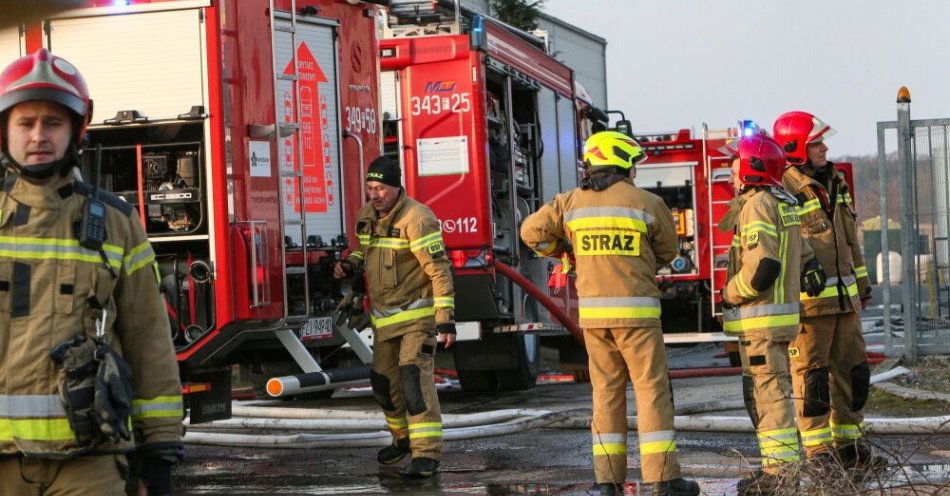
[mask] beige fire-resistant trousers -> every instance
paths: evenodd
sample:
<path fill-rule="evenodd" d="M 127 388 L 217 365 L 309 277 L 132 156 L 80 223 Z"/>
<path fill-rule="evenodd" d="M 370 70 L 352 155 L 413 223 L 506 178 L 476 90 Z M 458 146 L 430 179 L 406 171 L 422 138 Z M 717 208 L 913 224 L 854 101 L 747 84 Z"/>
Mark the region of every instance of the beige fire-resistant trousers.
<path fill-rule="evenodd" d="M 595 475 L 597 483 L 621 483 L 625 481 L 627 466 L 627 416 L 626 389 L 628 380 L 633 382 L 637 406 L 637 424 L 643 482 L 657 482 L 681 477 L 676 452 L 675 433 L 673 429 L 673 399 L 661 329 L 657 326 L 634 328 L 584 329 L 593 392 L 592 447 Z"/>
<path fill-rule="evenodd" d="M 841 446 L 863 437 L 863 409 L 868 397 L 870 373 L 866 357 L 866 348 L 859 316 L 855 311 L 842 314 L 801 318 L 801 332 L 788 350 L 791 358 L 793 386 L 798 424 L 806 456 L 811 456 L 834 445 Z"/>
<path fill-rule="evenodd" d="M 405 334 L 381 341 L 375 339 L 373 361 L 371 367 L 371 382 L 374 396 L 384 411 L 394 442 L 409 438 L 412 458 L 423 457 L 441 460 L 442 432 L 440 408 L 433 377 L 436 337 L 433 331 L 412 331 Z"/>
<path fill-rule="evenodd" d="M 122 472 L 128 469 L 125 455 L 80 456 L 66 460 L 56 460 L 41 458 L 33 458 L 16 455 L 0 455 L 0 495 L 8 496 L 125 496 L 125 482 Z"/>
<path fill-rule="evenodd" d="M 795 412 L 792 402 L 792 384 L 789 372 L 788 350 L 789 342 L 754 336 L 742 336 L 739 342 L 739 349 L 742 365 L 743 395 L 746 406 L 756 431 L 758 444 L 760 448 L 762 470 L 768 473 L 776 474 L 780 472 L 783 464 L 800 460 L 798 433 L 795 423 Z"/>

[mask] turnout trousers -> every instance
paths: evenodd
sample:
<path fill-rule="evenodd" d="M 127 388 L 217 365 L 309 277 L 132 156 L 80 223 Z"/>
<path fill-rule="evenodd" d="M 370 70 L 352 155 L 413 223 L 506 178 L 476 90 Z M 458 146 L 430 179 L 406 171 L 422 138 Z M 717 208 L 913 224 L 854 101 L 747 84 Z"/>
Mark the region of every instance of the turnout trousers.
<path fill-rule="evenodd" d="M 760 448 L 762 470 L 767 473 L 776 474 L 782 470 L 782 463 L 800 461 L 798 433 L 795 423 L 795 412 L 792 402 L 792 383 L 789 371 L 788 350 L 790 337 L 778 340 L 756 335 L 740 336 L 739 349 L 742 365 L 743 395 L 746 406 L 756 431 L 758 444 Z"/>
<path fill-rule="evenodd" d="M 433 377 L 436 337 L 433 331 L 411 331 L 404 334 L 384 340 L 375 339 L 373 360 L 371 368 L 371 383 L 374 396 L 384 411 L 394 444 L 408 438 L 413 458 L 424 457 L 441 460 L 442 432 L 440 408 Z"/>
<path fill-rule="evenodd" d="M 627 469 L 627 411 L 626 390 L 628 381 L 632 380 L 637 404 L 637 426 L 643 482 L 656 482 L 679 478 L 681 472 L 676 453 L 675 434 L 673 427 L 673 399 L 666 358 L 666 353 L 660 326 L 632 328 L 589 328 L 584 330 L 593 393 L 592 442 L 595 476 L 598 483 L 624 483 Z"/>
<path fill-rule="evenodd" d="M 80 456 L 64 460 L 25 457 L 21 455 L 0 455 L 0 494 L 14 496 L 124 496 L 126 487 L 125 477 L 128 467 L 125 455 Z"/>
<path fill-rule="evenodd" d="M 801 332 L 788 350 L 791 360 L 794 395 L 798 423 L 806 456 L 810 456 L 834 446 L 840 447 L 863 437 L 863 409 L 868 397 L 870 373 L 859 315 L 856 311 L 840 314 L 801 318 Z"/>

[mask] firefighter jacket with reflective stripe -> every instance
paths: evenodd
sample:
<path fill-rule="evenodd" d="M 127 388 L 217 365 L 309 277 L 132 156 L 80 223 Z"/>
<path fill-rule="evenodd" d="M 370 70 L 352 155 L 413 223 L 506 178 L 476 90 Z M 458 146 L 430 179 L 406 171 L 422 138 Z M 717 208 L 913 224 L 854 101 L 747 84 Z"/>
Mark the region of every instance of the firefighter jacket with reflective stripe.
<path fill-rule="evenodd" d="M 730 252 L 727 283 L 723 295 L 726 302 L 737 306 L 723 309 L 723 329 L 728 333 L 781 341 L 791 341 L 798 333 L 800 317 L 799 298 L 802 264 L 815 255 L 802 239 L 798 211 L 794 197 L 782 190 L 765 187 L 749 189 L 737 197 L 730 205 L 730 209 L 719 226 L 722 231 L 732 230 L 734 237 Z"/>
<path fill-rule="evenodd" d="M 677 238 L 671 213 L 660 197 L 635 186 L 628 177 L 601 191 L 578 188 L 558 195 L 525 220 L 521 228 L 521 236 L 524 242 L 537 253 L 543 256 L 559 257 L 567 248 L 566 241 L 571 243 L 576 262 L 580 325 L 586 328 L 620 328 L 658 326 L 660 315 L 660 293 L 655 278 L 657 268 L 671 261 L 676 256 Z"/>
<path fill-rule="evenodd" d="M 454 296 L 451 265 L 446 253 L 438 220 L 429 208 L 410 198 L 402 190 L 400 198 L 388 214 L 381 218 L 371 204 L 367 203 L 358 213 L 356 227 L 360 248 L 352 252 L 348 258 L 356 267 L 364 268 L 371 305 L 371 320 L 378 339 L 385 340 L 415 330 L 432 331 L 436 324 L 453 322 Z"/>
<path fill-rule="evenodd" d="M 870 296 L 870 285 L 865 264 L 857 238 L 856 214 L 844 175 L 834 169 L 830 162 L 827 167 L 831 168 L 830 189 L 817 180 L 803 173 L 799 167 L 789 167 L 784 174 L 783 182 L 787 190 L 798 197 L 802 234 L 813 250 L 821 266 L 828 276 L 825 289 L 818 297 L 810 297 L 806 294 L 801 294 L 802 316 L 814 316 L 861 311 L 860 298 Z"/>
<path fill-rule="evenodd" d="M 54 458 L 75 453 L 77 445 L 58 393 L 59 376 L 49 353 L 54 346 L 79 334 L 96 335 L 96 322 L 105 312 L 104 340 L 130 364 L 133 395 L 131 422 L 136 448 L 181 445 L 183 408 L 180 381 L 164 300 L 160 293 L 155 256 L 142 226 L 125 202 L 104 192 L 98 196 L 106 205 L 105 241 L 100 253 L 80 246 L 76 234 L 89 188 L 86 184 L 72 182 L 72 175 L 41 187 L 11 175 L 0 192 L 0 453 L 23 453 Z M 131 445 L 98 445 L 97 451 L 125 450 Z"/>

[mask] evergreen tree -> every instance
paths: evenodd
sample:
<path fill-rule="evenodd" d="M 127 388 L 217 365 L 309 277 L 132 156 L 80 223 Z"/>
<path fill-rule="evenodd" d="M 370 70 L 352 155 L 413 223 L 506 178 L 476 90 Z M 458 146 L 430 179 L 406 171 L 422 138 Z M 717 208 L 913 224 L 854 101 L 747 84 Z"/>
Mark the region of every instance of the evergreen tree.
<path fill-rule="evenodd" d="M 491 0 L 490 5 L 494 16 L 504 22 L 525 31 L 532 31 L 538 28 L 537 20 L 541 13 L 543 5 L 545 0 Z"/>

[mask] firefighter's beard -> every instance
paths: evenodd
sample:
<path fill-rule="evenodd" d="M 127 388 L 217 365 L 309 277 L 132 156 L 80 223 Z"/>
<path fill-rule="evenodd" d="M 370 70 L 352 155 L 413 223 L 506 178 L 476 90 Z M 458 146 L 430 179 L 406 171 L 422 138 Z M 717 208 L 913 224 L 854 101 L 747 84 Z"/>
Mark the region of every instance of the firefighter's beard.
<path fill-rule="evenodd" d="M 2 154 L 2 164 L 4 168 L 13 172 L 29 182 L 40 185 L 46 184 L 54 180 L 58 173 L 58 177 L 64 177 L 71 172 L 74 167 L 80 163 L 80 157 L 75 145 L 70 145 L 65 154 L 61 158 L 43 163 L 26 165 L 21 164 L 15 160 L 5 151 Z"/>

